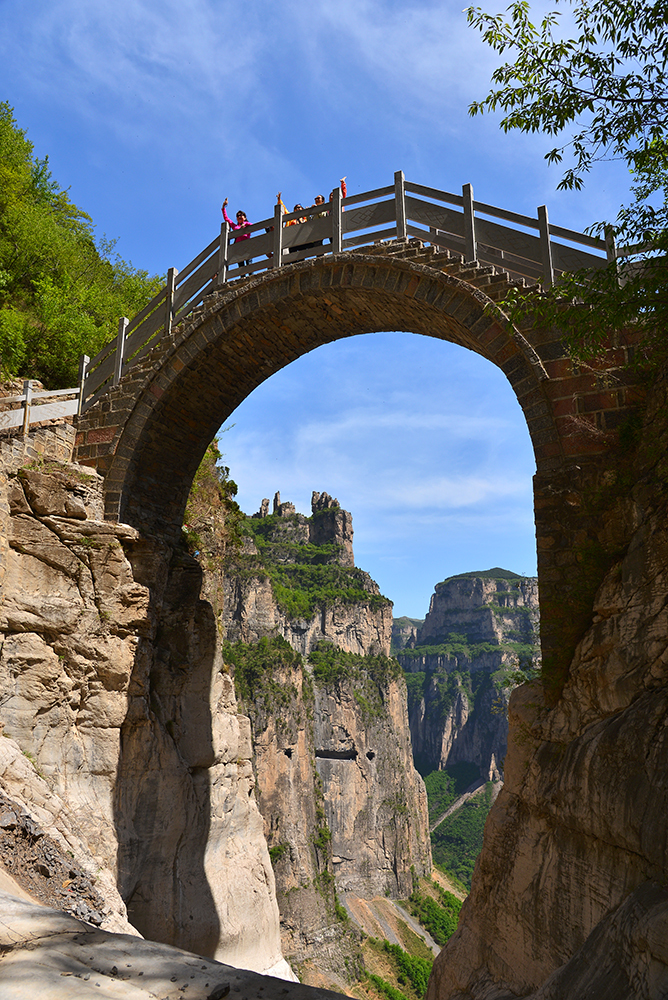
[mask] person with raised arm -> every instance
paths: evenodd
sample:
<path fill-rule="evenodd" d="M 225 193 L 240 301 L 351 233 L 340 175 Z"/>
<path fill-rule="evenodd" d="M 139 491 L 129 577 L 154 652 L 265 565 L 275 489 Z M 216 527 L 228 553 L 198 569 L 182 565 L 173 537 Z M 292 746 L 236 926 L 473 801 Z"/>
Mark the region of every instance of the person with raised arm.
<path fill-rule="evenodd" d="M 235 224 L 228 216 L 226 210 L 229 198 L 225 197 L 222 207 L 222 213 L 225 220 L 236 235 L 234 241 L 235 244 L 244 240 L 249 240 L 251 235 L 250 232 L 250 224 L 244 211 L 238 210 L 236 216 L 237 221 Z M 252 260 L 247 260 L 239 261 L 238 266 L 241 267 L 250 264 Z"/>
<path fill-rule="evenodd" d="M 347 196 L 347 192 L 346 177 L 340 178 L 340 187 L 343 200 Z M 333 201 L 334 193 L 335 189 L 334 188 L 330 194 L 329 201 L 331 202 Z M 316 204 L 324 204 L 324 199 L 321 195 L 317 197 L 322 198 L 322 202 L 319 202 L 316 198 Z"/>

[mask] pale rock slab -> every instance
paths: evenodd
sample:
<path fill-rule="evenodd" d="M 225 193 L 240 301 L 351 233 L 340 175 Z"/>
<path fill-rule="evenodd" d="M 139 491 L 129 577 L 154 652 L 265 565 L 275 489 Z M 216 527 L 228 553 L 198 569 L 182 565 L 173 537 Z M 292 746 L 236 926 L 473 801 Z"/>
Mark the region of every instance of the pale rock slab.
<path fill-rule="evenodd" d="M 41 1000 L 87 1000 L 94 997 L 109 1000 L 181 1000 L 184 996 L 196 1000 L 257 996 L 270 1000 L 332 1000 L 340 995 L 326 990 L 313 989 L 270 976 L 265 976 L 175 948 L 123 934 L 113 934 L 92 928 L 59 911 L 39 906 L 0 891 L 0 994 L 4 1000 L 25 1000 L 36 996 Z"/>
<path fill-rule="evenodd" d="M 201 572 L 196 562 L 156 542 L 143 540 L 132 527 L 102 521 L 101 479 L 89 470 L 63 464 L 45 473 L 38 468 L 9 469 L 0 480 L 7 493 L 7 545 L 3 550 L 3 587 L 0 607 L 0 720 L 11 740 L 0 739 L 3 789 L 76 858 L 80 869 L 93 870 L 109 906 L 105 919 L 122 929 L 208 952 L 261 971 L 271 967 L 293 976 L 282 958 L 273 874 L 253 792 L 249 720 L 237 712 L 233 686 L 222 666 L 213 616 L 200 595 Z"/>

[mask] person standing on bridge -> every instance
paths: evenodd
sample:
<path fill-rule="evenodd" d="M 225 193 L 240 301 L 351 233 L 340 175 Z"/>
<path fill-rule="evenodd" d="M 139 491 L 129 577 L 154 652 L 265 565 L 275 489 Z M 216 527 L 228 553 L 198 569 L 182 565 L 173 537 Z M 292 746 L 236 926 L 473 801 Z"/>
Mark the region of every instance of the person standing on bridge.
<path fill-rule="evenodd" d="M 340 187 L 343 200 L 347 195 L 346 176 L 340 179 Z M 325 204 L 324 196 L 320 195 L 315 198 L 315 205 L 320 206 Z M 318 218 L 330 215 L 329 211 L 326 211 L 318 214 Z M 329 202 L 331 204 L 334 198 L 335 189 L 330 193 Z M 327 242 L 332 243 L 331 238 Z M 345 207 L 341 210 L 345 211 Z"/>
<path fill-rule="evenodd" d="M 231 230 L 239 233 L 234 240 L 235 244 L 244 240 L 250 239 L 250 225 L 245 212 L 239 210 L 236 215 L 237 222 L 235 223 L 229 218 L 226 211 L 226 207 L 229 199 L 225 197 L 222 207 L 222 213 Z M 251 264 L 251 259 L 239 261 L 239 267 Z"/>
<path fill-rule="evenodd" d="M 340 178 L 340 187 L 343 200 L 347 196 L 347 192 L 346 177 Z M 335 189 L 331 191 L 329 200 L 331 204 L 333 200 L 334 194 Z M 316 197 L 316 205 L 320 204 L 324 204 L 324 198 L 321 196 L 317 196 L 323 200 L 320 203 Z"/>

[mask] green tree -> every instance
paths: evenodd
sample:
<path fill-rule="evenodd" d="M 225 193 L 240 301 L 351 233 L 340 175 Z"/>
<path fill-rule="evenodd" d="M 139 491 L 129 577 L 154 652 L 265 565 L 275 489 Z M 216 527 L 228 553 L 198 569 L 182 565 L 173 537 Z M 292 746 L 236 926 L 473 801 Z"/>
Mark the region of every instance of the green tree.
<path fill-rule="evenodd" d="M 133 316 L 160 289 L 162 279 L 137 270 L 114 254 L 114 242 L 96 238 L 91 218 L 73 203 L 50 174 L 47 157 L 40 159 L 34 156 L 33 146 L 15 120 L 10 105 L 0 101 L 0 367 L 4 373 L 41 379 L 48 387 L 67 387 L 76 383 L 79 356 L 84 352 L 92 356 L 114 336 L 120 315 Z"/>
<path fill-rule="evenodd" d="M 491 79 L 495 86 L 485 98 L 470 105 L 471 115 L 499 109 L 505 113 L 500 125 L 505 131 L 542 132 L 563 140 L 545 153 L 549 163 L 560 163 L 571 156 L 558 187 L 580 190 L 595 163 L 616 158 L 626 163 L 632 176 L 631 200 L 620 208 L 617 219 L 599 223 L 593 231 L 613 233 L 622 249 L 618 261 L 603 269 L 564 276 L 551 291 L 543 294 L 516 292 L 506 301 L 513 319 L 531 309 L 545 322 L 556 322 L 572 332 L 572 341 L 582 354 L 596 349 L 610 332 L 635 323 L 651 335 L 668 319 L 668 298 L 665 254 L 668 250 L 668 11 L 665 0 L 552 0 L 553 6 L 536 26 L 531 20 L 530 4 L 524 0 L 515 0 L 505 14 L 491 15 L 473 6 L 466 11 L 470 24 L 481 31 L 484 39 L 496 52 L 514 56 L 495 70 Z M 569 8 L 574 32 L 562 31 L 561 15 Z"/>

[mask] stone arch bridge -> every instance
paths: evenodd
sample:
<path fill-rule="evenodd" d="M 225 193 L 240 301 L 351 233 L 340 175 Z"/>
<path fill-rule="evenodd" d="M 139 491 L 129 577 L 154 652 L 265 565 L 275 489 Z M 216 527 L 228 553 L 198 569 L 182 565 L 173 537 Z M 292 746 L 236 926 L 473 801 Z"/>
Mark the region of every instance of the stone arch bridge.
<path fill-rule="evenodd" d="M 356 251 L 316 257 L 215 289 L 189 317 L 164 336 L 79 418 L 74 460 L 97 469 L 105 478 L 106 518 L 128 522 L 149 535 L 177 538 L 191 482 L 209 441 L 242 400 L 268 377 L 302 355 L 323 344 L 362 333 L 400 330 L 442 339 L 474 351 L 504 371 L 525 415 L 538 467 L 534 483 L 544 671 L 547 685 L 556 697 L 564 681 L 575 644 L 591 618 L 592 597 L 607 565 L 594 572 L 582 557 L 586 547 L 599 546 L 599 512 L 586 500 L 607 482 L 617 466 L 618 429 L 639 401 L 638 391 L 628 380 L 629 345 L 620 342 L 592 367 L 575 367 L 554 331 L 536 328 L 514 329 L 496 304 L 513 282 L 507 273 L 413 239 L 398 239 Z"/>

